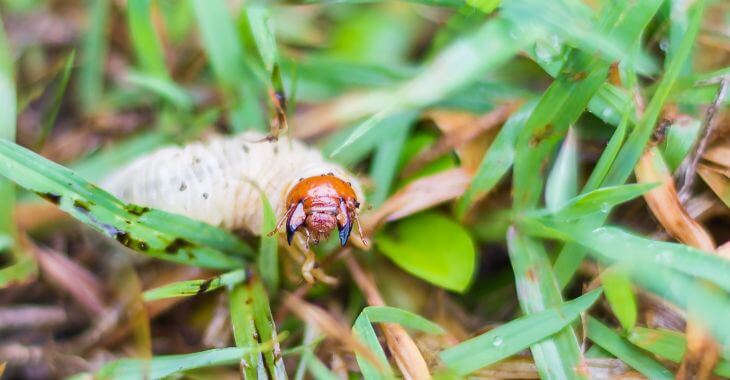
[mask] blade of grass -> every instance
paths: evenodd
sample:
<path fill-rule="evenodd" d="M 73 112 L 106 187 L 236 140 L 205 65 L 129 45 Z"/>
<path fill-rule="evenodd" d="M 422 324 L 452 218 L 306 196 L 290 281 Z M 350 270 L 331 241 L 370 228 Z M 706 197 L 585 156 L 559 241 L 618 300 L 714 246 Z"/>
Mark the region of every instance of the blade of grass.
<path fill-rule="evenodd" d="M 558 307 L 562 304 L 562 298 L 544 248 L 541 243 L 524 235 L 513 227 L 509 230 L 507 240 L 509 253 L 517 285 L 518 297 L 522 311 L 527 315 L 539 313 L 551 308 Z M 571 327 L 565 327 L 551 337 L 532 345 L 531 349 L 535 363 L 542 379 L 587 379 L 588 375 L 575 333 Z"/>
<path fill-rule="evenodd" d="M 384 306 L 368 306 L 363 311 L 371 323 L 394 323 L 409 328 L 432 334 L 444 334 L 445 330 L 438 325 L 418 315 L 405 310 L 394 307 Z"/>
<path fill-rule="evenodd" d="M 601 294 L 601 289 L 596 289 L 573 300 L 564 303 L 560 306 L 514 320 L 443 351 L 439 355 L 445 364 L 453 371 L 461 376 L 465 376 L 479 369 L 490 365 L 513 355 L 563 329 L 576 319 L 596 301 Z"/>
<path fill-rule="evenodd" d="M 160 287 L 148 290 L 143 293 L 143 300 L 150 301 L 161 299 L 177 297 L 184 297 L 196 295 L 209 292 L 225 286 L 230 287 L 242 282 L 246 279 L 246 274 L 245 270 L 237 270 L 204 280 L 193 280 L 177 282 Z"/>
<path fill-rule="evenodd" d="M 547 179 L 545 198 L 546 205 L 549 210 L 556 210 L 565 205 L 569 200 L 577 195 L 578 189 L 578 155 L 577 138 L 573 129 L 569 129 L 565 139 L 551 171 Z"/>
<path fill-rule="evenodd" d="M 194 102 L 190 94 L 183 88 L 179 86 L 165 76 L 153 75 L 133 72 L 129 72 L 124 78 L 126 82 L 149 91 L 159 96 L 182 111 L 189 111 L 193 108 Z"/>
<path fill-rule="evenodd" d="M 213 366 L 229 365 L 237 363 L 244 356 L 251 353 L 259 352 L 260 348 L 251 347 L 241 348 L 228 347 L 187 354 L 175 355 L 160 355 L 148 360 L 142 359 L 120 359 L 106 364 L 95 376 L 102 379 L 116 379 L 120 378 L 131 379 L 135 378 L 158 379 L 189 370 Z"/>
<path fill-rule="evenodd" d="M 125 204 L 103 190 L 89 183 L 70 170 L 6 140 L 0 140 L 0 164 L 4 169 L 1 174 L 25 188 L 36 193 L 59 206 L 63 210 L 75 218 L 130 248 L 153 257 L 191 265 L 220 269 L 238 267 L 243 264 L 239 259 L 206 245 L 210 244 L 218 248 L 227 247 L 232 254 L 251 253 L 246 245 L 229 233 L 212 226 L 180 216 L 138 206 Z"/>
<path fill-rule="evenodd" d="M 259 343 L 259 335 L 255 327 L 255 323 L 253 319 L 253 297 L 248 284 L 239 284 L 231 289 L 229 293 L 229 303 L 230 315 L 234 339 L 236 346 L 240 348 L 251 347 L 256 347 Z M 257 379 L 260 373 L 266 379 L 265 364 L 260 352 L 250 351 L 242 355 L 240 364 L 241 370 L 245 379 Z"/>
<path fill-rule="evenodd" d="M 677 331 L 662 329 L 651 329 L 637 326 L 632 329 L 628 336 L 628 340 L 633 344 L 657 356 L 671 361 L 677 363 L 681 361 L 685 353 L 687 344 L 685 335 Z M 719 376 L 730 378 L 730 362 L 727 357 L 719 361 L 714 369 L 714 373 Z"/>
<path fill-rule="evenodd" d="M 394 179 L 397 173 L 398 165 L 402 150 L 417 115 L 418 114 L 413 112 L 403 113 L 404 114 L 395 115 L 387 120 L 388 126 L 389 137 L 383 141 L 375 148 L 375 152 L 370 170 L 370 176 L 375 184 L 375 190 L 368 196 L 368 202 L 375 207 L 379 207 L 389 194 Z"/>
<path fill-rule="evenodd" d="M 631 283 L 627 273 L 618 266 L 613 266 L 603 271 L 600 276 L 606 295 L 608 301 L 614 314 L 626 331 L 630 330 L 636 323 L 638 313 L 636 297 L 633 292 Z"/>
<path fill-rule="evenodd" d="M 104 64 L 106 59 L 107 49 L 107 43 L 106 32 L 109 15 L 111 1 L 107 0 L 98 0 L 90 3 L 89 20 L 88 29 L 84 35 L 81 54 L 82 58 L 79 76 L 78 91 L 79 100 L 86 112 L 92 111 L 101 102 L 104 86 Z"/>
<path fill-rule="evenodd" d="M 231 114 L 232 127 L 234 131 L 240 132 L 251 127 L 261 130 L 266 130 L 263 116 L 259 102 L 261 86 L 259 78 L 255 75 L 248 59 L 245 55 L 229 12 L 224 1 L 220 0 L 191 0 L 199 27 L 203 42 L 203 46 L 207 54 L 220 87 L 230 96 L 234 99 Z"/>
<path fill-rule="evenodd" d="M 680 47 L 668 66 L 644 114 L 637 126 L 633 129 L 626 142 L 619 151 L 615 160 L 603 181 L 603 185 L 613 186 L 623 184 L 628 179 L 645 148 L 669 93 L 677 79 L 683 65 L 690 53 L 701 23 L 705 0 L 701 0 L 694 3 L 691 10 L 690 25 L 687 32 L 684 36 Z M 555 271 L 560 274 L 561 282 L 564 285 L 568 283 L 587 253 L 573 244 L 567 244 L 561 252 L 556 264 Z M 606 217 L 595 219 L 594 227 L 598 227 L 605 221 Z"/>
<path fill-rule="evenodd" d="M 50 110 L 44 114 L 42 124 L 41 133 L 38 140 L 37 146 L 42 146 L 52 131 L 56 121 L 61 105 L 71 74 L 75 61 L 75 51 L 72 51 L 66 59 L 66 62 L 57 83 L 54 91 L 53 102 Z"/>
<path fill-rule="evenodd" d="M 589 316 L 587 320 L 587 330 L 588 338 L 595 343 L 650 379 L 674 379 L 673 374 L 659 363 L 636 347 L 632 345 L 612 330 L 594 318 Z"/>
<path fill-rule="evenodd" d="M 604 187 L 585 193 L 567 201 L 563 207 L 551 213 L 550 216 L 556 219 L 577 219 L 600 212 L 605 214 L 609 212 L 612 207 L 636 198 L 650 190 L 657 187 L 658 183 L 647 183 L 643 184 L 632 184 L 617 186 L 610 186 Z M 541 210 L 537 213 L 548 213 L 550 210 Z"/>
<path fill-rule="evenodd" d="M 16 135 L 16 109 L 17 105 L 13 58 L 12 51 L 5 34 L 4 25 L 0 19 L 0 139 L 6 139 L 10 141 L 15 141 Z M 6 179 L 0 179 L 0 235 L 11 241 L 17 239 L 17 232 L 14 225 L 13 212 L 15 205 L 15 190 L 14 185 Z"/>
<path fill-rule="evenodd" d="M 169 77 L 165 63 L 164 53 L 151 19 L 151 10 L 152 4 L 151 0 L 129 0 L 127 4 L 128 30 L 129 29 L 132 43 L 138 63 L 144 72 L 154 77 L 165 79 Z"/>
<path fill-rule="evenodd" d="M 381 379 L 388 379 L 394 377 L 384 351 L 372 326 L 372 322 L 368 317 L 364 310 L 358 316 L 355 321 L 352 329 L 354 337 L 367 346 L 375 356 L 379 363 L 382 370 L 370 363 L 368 359 L 362 355 L 356 352 L 356 360 L 360 369 L 364 379 L 368 380 Z"/>
<path fill-rule="evenodd" d="M 274 230 L 276 226 L 276 218 L 272 207 L 268 199 L 264 193 L 259 191 L 263 210 L 263 217 L 260 247 L 257 261 L 257 265 L 263 281 L 269 291 L 274 293 L 278 289 L 279 283 L 278 243 L 276 234 L 269 236 L 269 232 Z"/>
<path fill-rule="evenodd" d="M 374 101 L 366 107 L 375 112 L 380 111 L 358 126 L 345 142 L 332 153 L 333 157 L 355 142 L 370 129 L 374 127 L 378 121 L 403 109 L 417 109 L 431 104 L 440 100 L 469 83 L 484 72 L 502 65 L 511 58 L 522 48 L 528 45 L 534 38 L 532 31 L 521 30 L 508 21 L 498 18 L 488 21 L 473 33 L 454 42 L 436 57 L 419 75 L 387 93 L 374 97 Z M 454 71 L 452 67 L 459 67 L 459 71 Z M 490 54 L 481 54 L 486 50 Z"/>

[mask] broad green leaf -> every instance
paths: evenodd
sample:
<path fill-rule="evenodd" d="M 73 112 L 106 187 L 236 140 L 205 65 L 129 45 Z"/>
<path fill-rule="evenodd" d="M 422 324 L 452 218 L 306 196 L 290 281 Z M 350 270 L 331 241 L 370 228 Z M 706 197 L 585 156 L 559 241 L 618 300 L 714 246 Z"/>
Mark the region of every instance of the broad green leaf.
<path fill-rule="evenodd" d="M 471 238 L 461 225 L 435 212 L 426 212 L 412 216 L 397 223 L 393 229 L 393 234 L 382 232 L 376 237 L 375 241 L 377 248 L 399 266 L 414 275 L 446 289 L 462 292 L 467 288 L 471 281 L 475 267 L 475 249 Z"/>
<path fill-rule="evenodd" d="M 251 250 L 241 241 L 229 233 L 217 228 L 185 217 L 134 205 L 125 204 L 103 190 L 89 183 L 70 170 L 6 140 L 0 140 L 0 167 L 4 168 L 0 173 L 25 188 L 36 193 L 55 204 L 70 215 L 129 248 L 156 258 L 197 266 L 220 269 L 238 267 L 242 264 L 241 260 L 232 255 L 250 254 Z"/>
<path fill-rule="evenodd" d="M 624 362 L 650 379 L 674 379 L 673 374 L 659 363 L 638 348 L 632 345 L 618 334 L 594 318 L 589 316 L 586 329 L 589 339 Z"/>
<path fill-rule="evenodd" d="M 603 271 L 600 276 L 607 299 L 615 316 L 616 316 L 626 332 L 635 326 L 638 312 L 636 298 L 633 291 L 632 286 L 627 273 L 618 266 L 614 266 Z"/>
<path fill-rule="evenodd" d="M 148 290 L 143 293 L 143 297 L 145 301 L 149 301 L 166 298 L 192 296 L 212 291 L 224 286 L 230 287 L 243 281 L 246 279 L 246 272 L 243 270 L 236 270 L 205 280 L 192 280 L 173 283 L 160 287 Z"/>
<path fill-rule="evenodd" d="M 519 318 L 441 352 L 439 356 L 448 367 L 459 375 L 465 376 L 474 371 L 490 365 L 515 354 L 563 329 L 576 319 L 597 300 L 601 293 L 601 289 L 596 289 L 580 297 L 554 308 Z"/>
<path fill-rule="evenodd" d="M 628 340 L 633 344 L 657 356 L 671 361 L 677 363 L 681 362 L 686 350 L 687 341 L 684 334 L 678 331 L 662 329 L 651 329 L 637 326 L 632 329 L 628 336 Z M 720 358 L 714 369 L 714 373 L 722 377 L 730 378 L 730 361 L 726 358 Z"/>
<path fill-rule="evenodd" d="M 544 248 L 541 242 L 524 235 L 513 227 L 509 230 L 507 239 L 509 255 L 515 277 L 519 303 L 524 314 L 529 315 L 540 313 L 548 309 L 558 307 L 563 304 L 562 298 Z M 531 344 L 531 352 L 541 378 L 548 379 L 588 379 L 588 373 L 575 370 L 585 365 L 573 327 L 565 327 L 547 339 Z"/>

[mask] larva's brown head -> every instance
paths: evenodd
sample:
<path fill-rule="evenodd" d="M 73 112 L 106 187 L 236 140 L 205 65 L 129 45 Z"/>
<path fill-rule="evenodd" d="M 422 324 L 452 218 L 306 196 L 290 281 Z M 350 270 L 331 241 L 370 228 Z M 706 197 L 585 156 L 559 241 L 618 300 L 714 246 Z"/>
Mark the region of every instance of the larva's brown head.
<path fill-rule="evenodd" d="M 327 238 L 336 226 L 339 230 L 339 236 L 342 247 L 347 243 L 353 226 L 358 220 L 358 209 L 360 204 L 357 200 L 357 196 L 351 184 L 335 176 L 331 173 L 323 175 L 310 177 L 301 179 L 290 191 L 286 200 L 287 210 L 277 226 L 277 230 L 286 222 L 287 243 L 291 244 L 295 232 L 301 228 L 306 235 L 308 244 L 311 238 L 316 245 L 321 240 Z"/>

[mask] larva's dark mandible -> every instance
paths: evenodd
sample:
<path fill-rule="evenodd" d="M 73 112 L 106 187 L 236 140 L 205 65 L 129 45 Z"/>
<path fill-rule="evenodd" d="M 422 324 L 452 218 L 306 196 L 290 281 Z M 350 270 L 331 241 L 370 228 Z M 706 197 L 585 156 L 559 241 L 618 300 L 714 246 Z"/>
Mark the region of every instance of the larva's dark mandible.
<path fill-rule="evenodd" d="M 304 232 L 308 241 L 313 240 L 315 244 L 326 237 L 337 226 L 341 244 L 345 245 L 358 218 L 358 210 L 364 199 L 359 182 L 340 166 L 326 161 L 319 152 L 295 140 L 281 138 L 277 141 L 265 141 L 265 136 L 254 131 L 231 137 L 214 137 L 205 142 L 192 143 L 182 147 L 166 147 L 134 161 L 107 178 L 101 185 L 126 202 L 152 207 L 183 215 L 214 225 L 232 230 L 243 229 L 255 234 L 261 233 L 263 215 L 259 189 L 264 192 L 281 219 L 277 229 L 285 224 L 289 244 L 296 230 Z"/>

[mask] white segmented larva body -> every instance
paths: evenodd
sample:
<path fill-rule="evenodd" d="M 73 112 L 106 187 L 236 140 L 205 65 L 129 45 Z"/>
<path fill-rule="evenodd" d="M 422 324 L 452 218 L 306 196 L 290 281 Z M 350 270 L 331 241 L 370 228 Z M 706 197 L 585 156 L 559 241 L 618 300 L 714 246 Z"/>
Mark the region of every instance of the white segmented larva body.
<path fill-rule="evenodd" d="M 325 161 L 320 153 L 298 141 L 282 137 L 277 142 L 264 141 L 265 135 L 255 132 L 248 132 L 235 136 L 216 136 L 204 142 L 196 142 L 180 147 L 166 147 L 137 159 L 108 177 L 101 186 L 126 202 L 160 209 L 233 230 L 243 229 L 255 234 L 261 234 L 263 215 L 259 189 L 265 193 L 278 217 L 286 211 L 285 199 L 289 191 L 299 179 L 331 173 L 343 180 L 350 182 L 360 202 L 364 200 L 361 188 L 357 180 L 339 165 Z"/>

